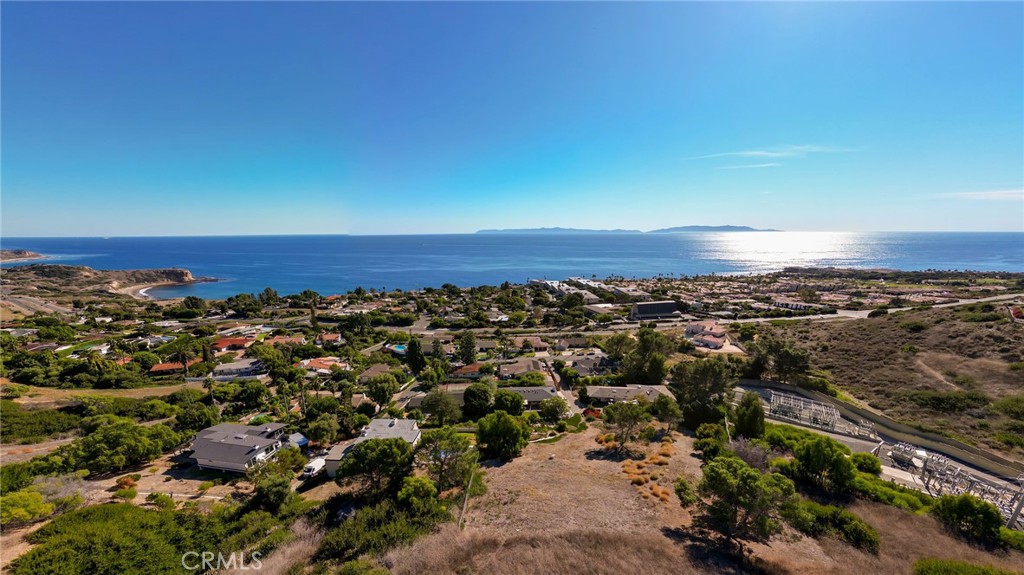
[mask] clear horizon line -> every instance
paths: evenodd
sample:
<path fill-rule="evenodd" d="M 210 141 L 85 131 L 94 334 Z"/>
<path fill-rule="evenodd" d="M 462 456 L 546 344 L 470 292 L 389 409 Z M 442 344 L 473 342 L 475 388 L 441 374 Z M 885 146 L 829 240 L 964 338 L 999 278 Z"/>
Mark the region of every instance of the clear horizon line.
<path fill-rule="evenodd" d="M 35 239 L 118 239 L 141 238 L 207 238 L 230 237 L 378 237 L 411 236 L 474 235 L 492 235 L 482 234 L 478 231 L 469 232 L 382 233 L 370 234 L 338 233 L 277 233 L 255 234 L 191 234 L 169 235 L 48 235 L 10 236 L 0 235 L 0 240 Z M 1024 234 L 1024 230 L 841 230 L 787 230 L 697 231 L 663 232 L 655 234 L 651 231 L 627 230 L 620 231 L 608 230 L 599 230 L 589 231 L 585 228 L 577 228 L 591 235 L 606 233 L 610 235 L 665 235 L 695 233 L 855 233 L 859 234 L 914 233 L 991 233 L 996 234 L 1017 233 Z M 568 232 L 554 232 L 528 231 L 521 235 L 563 235 Z M 503 233 L 514 236 L 517 232 L 504 230 L 500 228 L 485 228 L 493 233 Z M 564 228 L 571 230 L 575 228 Z"/>

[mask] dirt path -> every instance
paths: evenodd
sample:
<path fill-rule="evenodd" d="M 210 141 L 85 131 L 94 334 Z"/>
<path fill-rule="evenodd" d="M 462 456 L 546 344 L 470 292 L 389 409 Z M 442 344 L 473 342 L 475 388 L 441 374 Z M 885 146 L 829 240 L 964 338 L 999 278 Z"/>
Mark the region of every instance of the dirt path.
<path fill-rule="evenodd" d="M 34 444 L 6 444 L 0 445 L 0 460 L 4 464 L 28 461 L 34 457 L 44 455 L 53 451 L 59 447 L 70 443 L 78 437 L 68 437 L 66 438 L 56 439 Z"/>
<path fill-rule="evenodd" d="M 920 369 L 925 374 L 936 380 L 936 381 L 953 390 L 959 389 L 956 385 L 946 379 L 945 376 L 938 371 L 924 363 L 920 358 L 915 358 L 914 365 Z"/>

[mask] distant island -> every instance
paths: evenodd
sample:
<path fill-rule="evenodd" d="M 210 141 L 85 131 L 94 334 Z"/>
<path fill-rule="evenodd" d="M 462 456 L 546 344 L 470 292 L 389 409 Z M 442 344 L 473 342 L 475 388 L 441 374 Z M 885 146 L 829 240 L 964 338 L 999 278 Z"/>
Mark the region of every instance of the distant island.
<path fill-rule="evenodd" d="M 588 229 L 555 227 L 545 228 L 495 229 L 486 229 L 477 231 L 476 234 L 637 234 L 644 233 L 661 234 L 695 232 L 776 232 L 782 230 L 772 229 L 760 229 L 744 226 L 725 225 L 721 226 L 710 226 L 690 225 L 658 229 L 645 232 L 638 230 L 614 229 Z"/>
<path fill-rule="evenodd" d="M 533 228 L 511 229 L 490 229 L 480 230 L 475 233 L 480 234 L 608 234 L 612 233 L 633 234 L 644 233 L 639 230 L 634 230 L 614 229 L 610 230 L 598 229 L 586 229 L 572 228 L 553 227 L 549 228 Z"/>

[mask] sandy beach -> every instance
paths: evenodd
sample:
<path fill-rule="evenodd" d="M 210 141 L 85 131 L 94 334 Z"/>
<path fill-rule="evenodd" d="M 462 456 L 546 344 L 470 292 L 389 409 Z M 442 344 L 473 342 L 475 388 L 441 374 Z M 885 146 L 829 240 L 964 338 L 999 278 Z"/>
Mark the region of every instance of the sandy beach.
<path fill-rule="evenodd" d="M 170 301 L 181 298 L 170 298 L 166 299 L 153 297 L 148 294 L 148 290 L 157 287 L 179 285 L 188 285 L 188 283 L 176 282 L 158 282 L 156 283 L 138 284 L 115 289 L 114 292 L 132 297 L 139 300 L 147 300 Z"/>

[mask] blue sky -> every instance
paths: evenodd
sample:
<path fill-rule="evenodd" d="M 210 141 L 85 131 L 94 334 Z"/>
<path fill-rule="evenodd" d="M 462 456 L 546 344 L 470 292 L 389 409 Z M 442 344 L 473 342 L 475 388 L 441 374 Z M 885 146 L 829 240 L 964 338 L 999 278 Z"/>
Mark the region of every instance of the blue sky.
<path fill-rule="evenodd" d="M 647 229 L 688 224 L 733 224 L 799 230 L 1024 230 L 1024 4 L 1016 3 L 647 3 L 639 4 L 519 3 L 2 3 L 2 232 L 3 236 L 469 232 L 482 228 L 550 226 Z"/>

